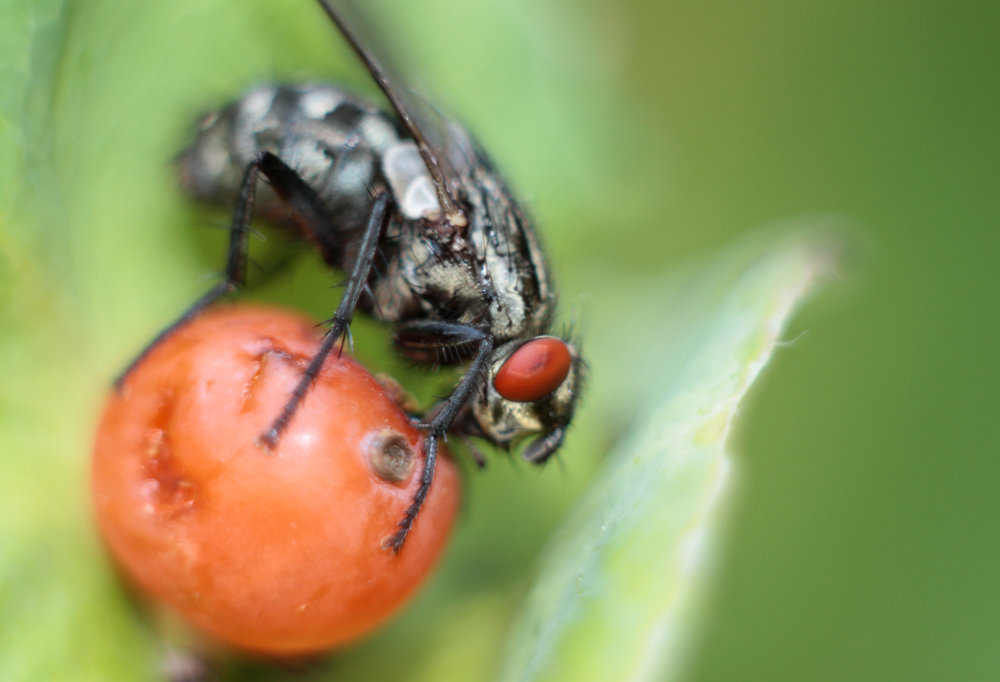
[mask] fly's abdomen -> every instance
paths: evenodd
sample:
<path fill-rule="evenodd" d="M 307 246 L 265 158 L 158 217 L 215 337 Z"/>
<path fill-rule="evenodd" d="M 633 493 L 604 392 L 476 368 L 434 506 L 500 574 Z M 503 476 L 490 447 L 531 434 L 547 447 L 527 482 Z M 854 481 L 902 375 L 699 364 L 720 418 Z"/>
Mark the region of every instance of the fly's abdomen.
<path fill-rule="evenodd" d="M 296 86 L 267 86 L 256 88 L 222 109 L 204 116 L 194 141 L 178 158 L 181 183 L 185 191 L 195 198 L 225 206 L 234 206 L 244 171 L 260 151 L 270 151 L 292 168 L 318 195 L 329 213 L 333 229 L 348 232 L 361 229 L 370 209 L 372 188 L 387 184 L 383 176 L 382 159 L 401 144 L 402 137 L 397 121 L 365 100 L 334 86 L 316 84 Z M 261 183 L 257 193 L 256 209 L 259 215 L 275 223 L 288 223 L 291 219 L 287 209 L 266 184 Z"/>

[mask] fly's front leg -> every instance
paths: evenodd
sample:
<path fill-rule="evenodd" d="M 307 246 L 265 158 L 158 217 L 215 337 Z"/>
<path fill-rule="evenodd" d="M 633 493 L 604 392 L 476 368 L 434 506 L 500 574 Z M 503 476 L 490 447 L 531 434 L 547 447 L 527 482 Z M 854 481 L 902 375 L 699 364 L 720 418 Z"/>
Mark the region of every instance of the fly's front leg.
<path fill-rule="evenodd" d="M 387 192 L 380 192 L 375 196 L 358 254 L 347 283 L 343 297 L 334 315 L 330 321 L 331 325 L 326 334 L 319 350 L 312 359 L 282 411 L 272 423 L 269 429 L 258 438 L 258 444 L 271 449 L 275 446 L 318 375 L 323 364 L 337 342 L 347 331 L 362 292 L 366 286 L 380 238 L 389 215 L 388 208 L 390 196 Z"/>
<path fill-rule="evenodd" d="M 386 540 L 385 545 L 395 553 L 399 552 L 425 500 L 434 476 L 438 444 L 445 436 L 461 410 L 472 395 L 482 377 L 494 345 L 493 335 L 477 328 L 458 324 L 430 321 L 421 321 L 404 326 L 396 336 L 397 344 L 407 350 L 421 352 L 447 348 L 467 349 L 473 346 L 476 350 L 475 355 L 463 376 L 449 397 L 434 410 L 432 419 L 422 426 L 428 430 L 423 446 L 425 457 L 418 488 L 395 533 Z"/>

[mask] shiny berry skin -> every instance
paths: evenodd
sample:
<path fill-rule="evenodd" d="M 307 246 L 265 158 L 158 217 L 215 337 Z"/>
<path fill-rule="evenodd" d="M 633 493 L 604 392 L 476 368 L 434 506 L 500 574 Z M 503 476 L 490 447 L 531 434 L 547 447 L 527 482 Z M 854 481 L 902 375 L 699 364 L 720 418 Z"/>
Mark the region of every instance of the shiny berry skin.
<path fill-rule="evenodd" d="M 320 341 L 314 323 L 300 315 L 276 309 L 243 305 L 211 309 L 156 347 L 108 399 L 98 430 L 93 458 L 92 483 L 97 520 L 109 548 L 129 579 L 211 637 L 241 649 L 272 655 L 297 655 L 324 651 L 360 637 L 382 623 L 406 601 L 430 571 L 446 543 L 459 503 L 459 475 L 450 457 L 440 455 L 430 494 L 401 552 L 396 556 L 382 544 L 395 530 L 416 490 L 422 462 L 421 434 L 381 385 L 357 362 L 334 351 L 276 448 L 269 452 L 254 443 L 281 408 Z"/>
<path fill-rule="evenodd" d="M 499 394 L 506 399 L 517 402 L 532 402 L 547 396 L 558 388 L 568 374 L 573 361 L 572 355 L 565 341 L 555 337 L 538 337 L 520 346 L 501 366 L 494 379 L 494 386 Z"/>

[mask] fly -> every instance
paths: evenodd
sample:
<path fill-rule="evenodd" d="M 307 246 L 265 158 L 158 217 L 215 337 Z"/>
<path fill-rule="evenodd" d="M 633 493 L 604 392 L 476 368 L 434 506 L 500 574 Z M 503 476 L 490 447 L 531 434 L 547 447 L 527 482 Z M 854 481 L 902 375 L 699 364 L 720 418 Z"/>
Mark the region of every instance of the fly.
<path fill-rule="evenodd" d="M 438 444 L 448 433 L 481 438 L 505 449 L 532 435 L 522 457 L 541 465 L 560 447 L 573 414 L 585 367 L 576 345 L 552 333 L 556 299 L 546 260 L 531 222 L 484 151 L 464 128 L 443 116 L 410 91 L 373 40 L 366 37 L 347 0 L 317 0 L 391 104 L 391 114 L 334 85 L 269 86 L 258 88 L 202 120 L 195 141 L 179 157 L 182 185 L 194 198 L 235 204 L 224 280 L 207 292 L 152 341 L 118 378 L 118 385 L 151 349 L 214 302 L 244 287 L 251 219 L 255 212 L 270 221 L 290 226 L 310 240 L 326 263 L 349 274 L 344 293 L 319 350 L 281 411 L 257 441 L 266 448 L 276 447 L 327 357 L 346 333 L 357 308 L 394 326 L 394 345 L 406 358 L 430 366 L 465 366 L 463 375 L 448 396 L 423 418 L 425 458 L 418 489 L 386 547 L 400 551 L 433 481 Z M 256 192 L 261 173 L 269 183 Z"/>

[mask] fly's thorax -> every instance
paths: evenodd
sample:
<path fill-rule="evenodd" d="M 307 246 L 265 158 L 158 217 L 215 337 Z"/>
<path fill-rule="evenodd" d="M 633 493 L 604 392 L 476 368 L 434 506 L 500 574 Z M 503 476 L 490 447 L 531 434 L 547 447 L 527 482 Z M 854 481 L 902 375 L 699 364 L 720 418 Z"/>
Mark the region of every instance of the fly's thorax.
<path fill-rule="evenodd" d="M 384 152 L 381 162 L 382 170 L 391 188 L 399 212 L 407 219 L 418 220 L 426 217 L 440 215 L 441 209 L 432 180 L 415 142 L 407 139 L 389 146 Z"/>
<path fill-rule="evenodd" d="M 401 216 L 399 220 L 390 225 L 380 250 L 380 267 L 369 280 L 369 287 L 373 295 L 373 306 L 367 306 L 378 318 L 388 322 L 400 322 L 417 319 L 435 319 L 475 325 L 485 318 L 485 307 L 474 269 L 470 264 L 469 259 L 443 249 L 425 220 L 409 220 Z"/>
<path fill-rule="evenodd" d="M 483 152 L 477 146 L 477 164 L 465 188 L 470 208 L 469 215 L 468 242 L 474 254 L 487 307 L 491 330 L 498 340 L 530 337 L 548 326 L 554 310 L 555 296 L 550 284 L 547 262 L 537 238 L 531 219 L 512 195 L 503 179 Z"/>
<path fill-rule="evenodd" d="M 470 410 L 482 435 L 493 443 L 503 446 L 511 445 L 528 436 L 538 436 L 525 452 L 527 459 L 538 459 L 528 453 L 539 450 L 538 444 L 553 439 L 561 442 L 563 432 L 572 419 L 583 378 L 583 363 L 576 348 L 572 344 L 556 337 L 543 336 L 525 340 L 515 340 L 499 346 L 492 355 L 486 376 Z M 534 346 L 545 346 L 539 354 Z M 552 452 L 545 452 L 540 459 L 546 458 Z M 511 381 L 510 371 L 517 375 Z"/>

